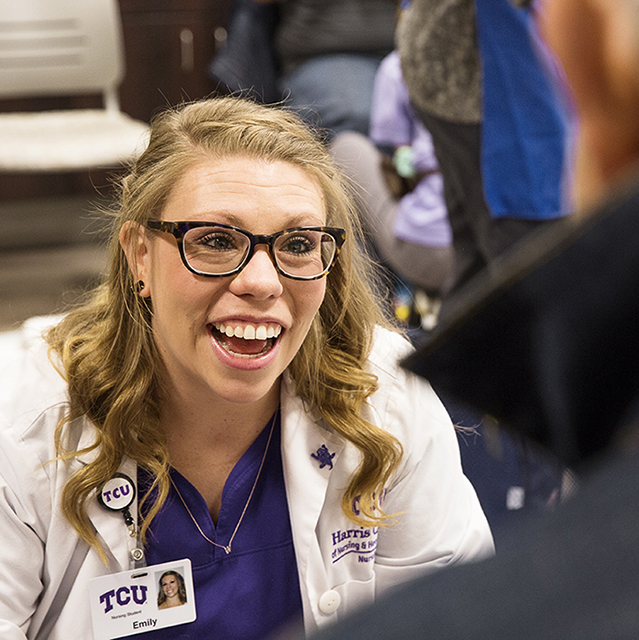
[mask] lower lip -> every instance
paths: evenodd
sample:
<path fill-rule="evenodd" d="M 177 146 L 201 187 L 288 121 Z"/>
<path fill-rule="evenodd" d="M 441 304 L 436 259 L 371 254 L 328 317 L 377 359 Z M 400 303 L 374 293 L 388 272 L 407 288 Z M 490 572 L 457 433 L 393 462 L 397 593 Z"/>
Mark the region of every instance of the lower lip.
<path fill-rule="evenodd" d="M 280 337 L 269 351 L 263 355 L 251 358 L 247 358 L 236 356 L 229 352 L 223 347 L 219 343 L 212 334 L 209 328 L 209 337 L 217 356 L 223 364 L 237 370 L 243 370 L 247 371 L 263 369 L 269 366 L 276 358 L 280 348 Z"/>

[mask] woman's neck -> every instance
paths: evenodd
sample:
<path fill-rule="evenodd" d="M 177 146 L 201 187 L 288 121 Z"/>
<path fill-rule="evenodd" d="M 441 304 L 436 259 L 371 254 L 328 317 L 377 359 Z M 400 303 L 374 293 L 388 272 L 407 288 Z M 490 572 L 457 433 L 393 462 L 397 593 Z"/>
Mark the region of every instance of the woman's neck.
<path fill-rule="evenodd" d="M 228 400 L 212 391 L 207 387 L 195 387 L 187 385 L 173 384 L 168 380 L 160 394 L 165 399 L 161 402 L 160 413 L 160 424 L 168 439 L 185 436 L 204 446 L 211 441 L 219 445 L 227 440 L 236 440 L 257 435 L 268 421 L 279 405 L 281 381 L 277 380 L 268 393 L 255 402 L 240 402 Z"/>
<path fill-rule="evenodd" d="M 171 392 L 165 395 L 172 400 L 161 407 L 160 425 L 165 434 L 172 467 L 176 469 L 194 485 L 205 499 L 215 521 L 219 512 L 224 484 L 231 470 L 261 432 L 279 405 L 279 382 L 269 394 L 256 403 L 231 403 L 219 398 L 187 398 Z"/>

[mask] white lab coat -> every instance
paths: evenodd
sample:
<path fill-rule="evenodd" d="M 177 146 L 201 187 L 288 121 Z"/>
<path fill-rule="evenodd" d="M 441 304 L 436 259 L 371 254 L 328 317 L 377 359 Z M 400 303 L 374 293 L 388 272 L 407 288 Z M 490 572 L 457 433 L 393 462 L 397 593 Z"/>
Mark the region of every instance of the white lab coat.
<path fill-rule="evenodd" d="M 395 526 L 366 531 L 345 518 L 339 498 L 358 462 L 358 452 L 305 410 L 286 375 L 281 396 L 283 466 L 307 632 L 312 631 L 373 600 L 377 594 L 397 584 L 448 564 L 482 558 L 494 552 L 490 530 L 473 488 L 462 473 L 456 436 L 448 415 L 428 384 L 397 367 L 397 359 L 411 348 L 400 336 L 380 329 L 371 359 L 371 369 L 379 378 L 380 387 L 366 410 L 367 419 L 389 430 L 404 444 L 404 458 L 383 503 L 386 513 L 399 513 Z M 129 536 L 121 514 L 107 511 L 94 499 L 88 501 L 88 516 L 108 551 L 109 563 L 106 567 L 92 548 L 80 560 L 78 570 L 64 578 L 79 541 L 58 507 L 62 488 L 71 473 L 90 460 L 92 453 L 67 462 L 50 462 L 54 457 L 53 430 L 66 409 L 66 384 L 47 358 L 37 321 L 16 336 L 0 373 L 0 636 L 3 640 L 34 639 L 61 584 L 71 586 L 63 603 L 55 600 L 55 622 L 49 640 L 90 640 L 92 636 L 87 584 L 92 577 L 132 568 L 129 553 L 135 542 Z M 85 418 L 73 425 L 81 447 L 93 441 L 94 428 Z M 323 444 L 333 456 L 332 467 L 311 457 Z M 136 463 L 125 459 L 120 470 L 135 480 Z M 377 539 L 376 553 L 358 553 L 358 544 L 369 550 Z M 29 350 L 14 345 L 26 336 Z M 138 512 L 134 502 L 130 512 Z"/>

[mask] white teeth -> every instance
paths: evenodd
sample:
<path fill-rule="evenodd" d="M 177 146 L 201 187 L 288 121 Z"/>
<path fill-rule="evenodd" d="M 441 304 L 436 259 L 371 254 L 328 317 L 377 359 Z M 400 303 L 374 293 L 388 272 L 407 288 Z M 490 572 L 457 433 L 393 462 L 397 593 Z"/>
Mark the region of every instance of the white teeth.
<path fill-rule="evenodd" d="M 215 328 L 221 333 L 229 337 L 233 337 L 242 338 L 246 340 L 264 340 L 278 337 L 282 331 L 282 327 L 278 325 L 272 326 L 259 325 L 256 327 L 253 325 L 248 325 L 244 327 L 239 326 L 235 327 L 221 323 L 214 323 Z"/>

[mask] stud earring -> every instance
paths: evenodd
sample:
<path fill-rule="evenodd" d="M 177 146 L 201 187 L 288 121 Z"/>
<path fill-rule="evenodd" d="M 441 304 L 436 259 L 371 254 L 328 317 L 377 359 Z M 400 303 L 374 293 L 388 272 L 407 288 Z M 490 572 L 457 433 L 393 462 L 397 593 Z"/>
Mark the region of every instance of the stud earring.
<path fill-rule="evenodd" d="M 135 283 L 134 288 L 135 292 L 139 294 L 144 288 L 145 286 L 145 284 L 143 280 L 140 280 Z"/>

